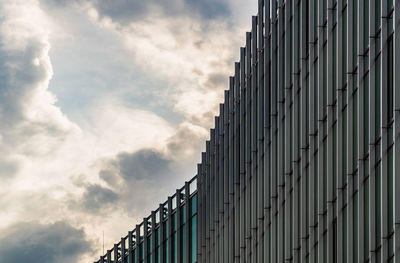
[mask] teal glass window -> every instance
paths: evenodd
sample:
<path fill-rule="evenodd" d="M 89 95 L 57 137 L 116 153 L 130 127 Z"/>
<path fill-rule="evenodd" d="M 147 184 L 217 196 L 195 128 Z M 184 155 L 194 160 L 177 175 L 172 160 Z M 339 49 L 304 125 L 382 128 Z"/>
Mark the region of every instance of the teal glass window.
<path fill-rule="evenodd" d="M 197 260 L 197 215 L 194 215 L 190 221 L 190 237 L 191 237 L 189 242 L 190 248 L 190 253 L 191 253 L 190 257 L 191 263 L 195 263 Z"/>
<path fill-rule="evenodd" d="M 144 246 L 143 241 L 141 244 L 140 242 L 139 249 L 139 256 L 140 260 L 144 260 Z"/>
<path fill-rule="evenodd" d="M 131 255 L 130 255 L 132 258 L 132 262 L 135 263 L 136 263 L 136 250 L 137 249 L 133 250 Z"/>
<path fill-rule="evenodd" d="M 192 216 L 197 213 L 197 195 L 193 195 L 195 196 L 191 197 L 189 202 L 190 204 L 190 216 Z"/>

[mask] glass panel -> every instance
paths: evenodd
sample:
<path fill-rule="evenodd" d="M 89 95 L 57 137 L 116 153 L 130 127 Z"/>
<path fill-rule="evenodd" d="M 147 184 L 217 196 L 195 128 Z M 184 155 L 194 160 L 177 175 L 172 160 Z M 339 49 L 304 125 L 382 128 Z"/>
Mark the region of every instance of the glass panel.
<path fill-rule="evenodd" d="M 164 232 L 163 236 L 163 240 L 166 240 L 169 232 L 167 221 L 165 221 L 164 223 L 163 221 Z"/>
<path fill-rule="evenodd" d="M 160 263 L 160 247 L 157 247 L 156 251 L 155 252 L 156 254 L 155 255 L 156 263 Z"/>
<path fill-rule="evenodd" d="M 137 249 L 133 250 L 131 257 L 132 257 L 132 262 L 135 263 L 136 263 L 136 250 Z"/>
<path fill-rule="evenodd" d="M 174 213 L 171 218 L 172 222 L 172 232 L 176 231 L 177 229 L 177 215 L 178 214 Z"/>
<path fill-rule="evenodd" d="M 172 256 L 172 261 L 173 263 L 177 263 L 177 234 L 175 231 L 172 236 L 172 246 L 171 250 Z"/>
<path fill-rule="evenodd" d="M 190 251 L 191 255 L 190 257 L 191 263 L 195 263 L 197 260 L 197 216 L 194 216 L 190 221 Z"/>
<path fill-rule="evenodd" d="M 163 244 L 163 255 L 166 263 L 169 263 L 169 253 L 168 242 L 164 241 Z"/>
<path fill-rule="evenodd" d="M 187 241 L 185 237 L 186 237 L 186 227 L 182 227 L 180 233 L 180 247 L 181 257 L 183 260 L 183 262 L 185 262 L 186 256 L 187 245 Z"/>
<path fill-rule="evenodd" d="M 143 241 L 141 244 L 140 242 L 139 249 L 139 256 L 140 260 L 143 260 L 144 258 L 144 246 Z"/>
<path fill-rule="evenodd" d="M 189 190 L 190 194 L 193 194 L 197 189 L 197 178 L 195 179 L 191 182 L 189 186 Z"/>
<path fill-rule="evenodd" d="M 190 204 L 190 216 L 192 216 L 197 213 L 197 194 L 195 195 L 192 197 L 191 197 L 189 202 Z"/>
<path fill-rule="evenodd" d="M 156 239 L 155 241 L 156 247 L 160 245 L 160 228 L 157 228 L 155 231 L 155 239 Z"/>

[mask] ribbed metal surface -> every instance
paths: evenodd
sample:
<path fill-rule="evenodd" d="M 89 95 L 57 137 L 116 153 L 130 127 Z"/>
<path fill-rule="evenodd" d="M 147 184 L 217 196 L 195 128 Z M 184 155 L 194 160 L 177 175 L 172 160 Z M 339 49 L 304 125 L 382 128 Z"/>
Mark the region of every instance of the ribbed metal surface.
<path fill-rule="evenodd" d="M 100 262 L 232 262 L 400 262 L 400 31 L 400 0 L 285 0 L 259 0 L 258 15 L 253 17 L 251 32 L 246 32 L 246 46 L 240 49 L 240 60 L 235 65 L 235 75 L 229 79 L 229 89 L 225 91 L 219 114 L 215 119 L 215 128 L 211 130 L 197 173 L 197 192 L 192 193 L 188 183 L 140 224 L 101 258 Z M 193 196 L 197 196 L 197 224 L 181 223 L 182 213 L 190 217 L 187 204 Z M 154 247 L 158 244 L 151 236 L 158 230 L 164 238 L 158 258 Z M 143 257 L 137 253 L 142 243 L 147 254 Z M 175 237 L 170 233 L 175 224 L 179 225 Z"/>
<path fill-rule="evenodd" d="M 337 0 L 285 0 L 259 0 L 258 15 L 252 18 L 252 29 L 246 35 L 246 46 L 240 49 L 240 61 L 235 64 L 235 75 L 230 78 L 230 85 L 216 122 L 206 154 L 211 165 L 204 175 L 211 183 L 199 185 L 199 194 L 206 197 L 204 203 L 214 212 L 206 214 L 207 220 L 200 222 L 199 231 L 199 262 L 400 262 L 400 152 L 399 148 L 400 126 L 400 66 L 398 62 L 400 49 L 400 1 L 388 0 L 353 1 Z"/>

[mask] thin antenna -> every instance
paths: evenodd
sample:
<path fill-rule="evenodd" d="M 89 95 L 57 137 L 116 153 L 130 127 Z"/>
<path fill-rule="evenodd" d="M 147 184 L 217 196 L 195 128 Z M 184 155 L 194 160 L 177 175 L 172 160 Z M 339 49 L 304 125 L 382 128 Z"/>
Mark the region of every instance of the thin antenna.
<path fill-rule="evenodd" d="M 104 254 L 104 229 L 103 231 L 103 256 Z"/>

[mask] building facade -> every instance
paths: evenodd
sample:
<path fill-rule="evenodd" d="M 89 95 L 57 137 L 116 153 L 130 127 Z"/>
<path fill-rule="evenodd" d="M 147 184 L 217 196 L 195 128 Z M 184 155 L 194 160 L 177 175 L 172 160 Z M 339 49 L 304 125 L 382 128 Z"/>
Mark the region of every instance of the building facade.
<path fill-rule="evenodd" d="M 240 49 L 240 61 L 235 64 L 235 71 L 217 117 L 196 175 L 197 189 L 191 193 L 186 183 L 184 194 L 176 192 L 176 209 L 171 199 L 148 218 L 113 249 L 102 260 L 106 262 L 308 262 L 400 262 L 400 10 L 400 0 L 259 0 L 258 15 L 252 18 L 252 30 L 246 34 L 246 46 Z"/>

